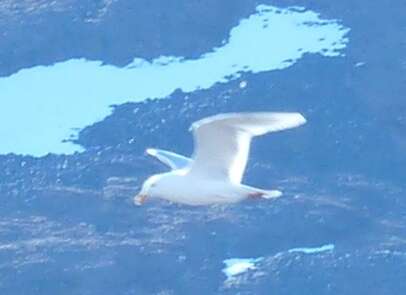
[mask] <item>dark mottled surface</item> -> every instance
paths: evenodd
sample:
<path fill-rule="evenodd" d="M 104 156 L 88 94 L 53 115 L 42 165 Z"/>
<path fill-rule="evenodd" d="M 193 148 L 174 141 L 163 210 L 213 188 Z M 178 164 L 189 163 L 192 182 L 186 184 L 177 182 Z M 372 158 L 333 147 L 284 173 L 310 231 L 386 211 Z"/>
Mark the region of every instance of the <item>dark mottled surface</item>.
<path fill-rule="evenodd" d="M 4 0 L 0 2 L 0 67 L 0 75 L 8 75 L 22 68 L 37 65 L 46 65 L 72 58 L 86 58 L 92 60 L 101 60 L 108 64 L 125 65 L 137 57 L 152 59 L 162 55 L 170 55 L 190 57 L 197 57 L 218 45 L 226 38 L 230 29 L 238 24 L 241 17 L 247 16 L 254 12 L 255 7 L 251 1 L 235 1 L 230 5 L 221 5 L 215 0 L 200 1 L 196 0 L 170 2 L 143 0 L 132 1 L 114 0 L 23 0 L 19 1 Z"/>
<path fill-rule="evenodd" d="M 405 198 L 406 132 L 406 22 L 404 1 L 308 1 L 264 1 L 276 5 L 302 5 L 321 13 L 323 17 L 338 18 L 350 29 L 350 41 L 344 58 L 327 58 L 307 56 L 286 70 L 243 76 L 249 86 L 241 89 L 236 81 L 188 94 L 177 91 L 166 99 L 115 106 L 111 116 L 81 131 L 77 141 L 86 148 L 86 152 L 69 156 L 50 155 L 40 158 L 6 155 L 0 156 L 0 294 L 327 294 L 404 294 L 406 290 L 404 270 L 406 266 L 406 202 Z M 78 1 L 74 0 L 46 1 L 4 1 L 0 2 L 0 75 L 8 75 L 22 68 L 79 57 L 102 60 L 107 63 L 124 65 L 135 56 L 151 59 L 160 55 L 176 55 L 196 57 L 221 43 L 238 20 L 254 12 L 256 1 L 233 1 L 229 3 L 214 1 Z M 252 185 L 283 189 L 285 197 L 273 202 L 247 202 L 226 207 L 193 208 L 160 202 L 152 202 L 141 208 L 132 207 L 131 198 L 148 174 L 165 170 L 163 166 L 143 155 L 144 147 L 153 146 L 190 154 L 193 145 L 187 127 L 197 119 L 220 111 L 276 110 L 301 111 L 309 121 L 304 127 L 260 138 L 254 142 L 246 179 Z M 222 260 L 233 257 L 253 257 L 264 256 L 257 270 L 245 273 L 232 283 L 224 284 Z M 335 251 L 309 255 L 286 252 L 290 248 L 316 246 L 335 243 Z"/>

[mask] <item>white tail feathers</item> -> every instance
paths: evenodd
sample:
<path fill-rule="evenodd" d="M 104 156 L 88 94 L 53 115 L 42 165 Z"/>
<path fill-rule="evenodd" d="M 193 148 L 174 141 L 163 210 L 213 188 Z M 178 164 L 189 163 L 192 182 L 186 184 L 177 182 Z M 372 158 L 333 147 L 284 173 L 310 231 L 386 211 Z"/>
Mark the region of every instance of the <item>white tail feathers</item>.
<path fill-rule="evenodd" d="M 267 190 L 269 191 L 264 191 L 265 194 L 262 197 L 262 198 L 267 199 L 271 199 L 281 197 L 283 195 L 281 191 L 277 190 Z"/>

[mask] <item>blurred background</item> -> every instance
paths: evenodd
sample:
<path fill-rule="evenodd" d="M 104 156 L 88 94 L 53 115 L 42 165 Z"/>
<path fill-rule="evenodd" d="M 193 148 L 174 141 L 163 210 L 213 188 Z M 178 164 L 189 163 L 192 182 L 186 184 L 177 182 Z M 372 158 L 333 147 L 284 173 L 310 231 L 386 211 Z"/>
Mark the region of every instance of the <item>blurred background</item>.
<path fill-rule="evenodd" d="M 263 1 L 239 0 L 222 2 L 209 0 L 144 1 L 116 0 L 0 0 L 0 294 L 172 294 L 404 294 L 406 290 L 406 203 L 405 196 L 406 134 L 406 2 L 401 0 L 383 1 L 315 1 L 311 0 Z M 274 201 L 245 202 L 227 206 L 191 207 L 156 200 L 136 208 L 131 199 L 149 174 L 166 171 L 166 167 L 143 153 L 147 147 L 162 148 L 189 156 L 193 149 L 192 135 L 187 131 L 191 123 L 208 115 L 237 111 L 291 111 L 303 113 L 308 122 L 302 127 L 254 139 L 244 181 L 250 185 L 284 191 L 284 197 Z"/>

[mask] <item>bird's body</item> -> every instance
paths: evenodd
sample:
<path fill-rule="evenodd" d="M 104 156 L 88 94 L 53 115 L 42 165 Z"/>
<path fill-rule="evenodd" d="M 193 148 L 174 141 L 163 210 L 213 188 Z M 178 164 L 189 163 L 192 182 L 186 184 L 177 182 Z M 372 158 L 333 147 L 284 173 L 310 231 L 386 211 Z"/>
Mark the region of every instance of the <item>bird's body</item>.
<path fill-rule="evenodd" d="M 174 202 L 182 203 L 190 205 L 206 205 L 214 203 L 219 203 L 236 202 L 242 199 L 242 195 L 238 193 L 240 187 L 230 183 L 225 186 L 223 182 L 212 179 L 201 179 L 189 174 L 177 173 L 180 171 L 176 171 L 169 172 L 162 175 L 161 191 L 155 196 Z"/>
<path fill-rule="evenodd" d="M 148 197 L 155 197 L 189 205 L 203 205 L 233 203 L 249 198 L 275 198 L 282 194 L 278 191 L 268 191 L 241 184 L 242 179 L 248 157 L 251 138 L 268 132 L 281 130 L 298 126 L 305 123 L 305 119 L 298 113 L 235 113 L 231 114 L 223 114 L 206 118 L 194 123 L 191 128 L 194 132 L 195 148 L 193 160 L 170 152 L 153 149 L 146 150 L 150 155 L 154 156 L 173 169 L 172 171 L 152 176 L 146 180 L 140 193 L 135 199 L 136 204 L 141 204 Z"/>
<path fill-rule="evenodd" d="M 204 205 L 230 203 L 238 202 L 250 197 L 260 196 L 267 197 L 276 197 L 280 195 L 280 191 L 266 191 L 258 189 L 245 185 L 222 181 L 211 178 L 203 178 L 189 174 L 187 169 L 180 169 L 158 175 L 160 183 L 160 190 L 155 195 L 155 197 L 165 199 L 172 202 L 181 203 L 189 205 Z"/>

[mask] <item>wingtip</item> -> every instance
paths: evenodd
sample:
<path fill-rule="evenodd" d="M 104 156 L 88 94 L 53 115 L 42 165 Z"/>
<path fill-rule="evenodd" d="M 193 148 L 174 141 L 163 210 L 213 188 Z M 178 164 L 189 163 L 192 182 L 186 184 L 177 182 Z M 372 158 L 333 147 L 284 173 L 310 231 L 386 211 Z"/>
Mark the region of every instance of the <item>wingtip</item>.
<path fill-rule="evenodd" d="M 282 112 L 282 117 L 283 115 L 286 119 L 286 123 L 293 125 L 291 126 L 292 128 L 300 126 L 306 123 L 307 121 L 305 117 L 302 114 L 298 113 L 286 113 L 286 117 Z"/>
<path fill-rule="evenodd" d="M 274 131 L 279 131 L 298 127 L 306 123 L 307 121 L 303 115 L 299 113 L 295 112 L 296 113 L 285 113 L 281 112 L 283 113 L 274 113 L 270 116 L 274 116 L 278 121 L 278 122 Z"/>
<path fill-rule="evenodd" d="M 151 148 L 147 148 L 145 151 L 145 154 L 153 156 L 156 156 L 157 155 L 157 151 L 155 149 Z"/>
<path fill-rule="evenodd" d="M 299 113 L 297 113 L 298 117 L 298 123 L 299 125 L 303 125 L 303 124 L 307 123 L 307 121 L 305 117 L 301 114 Z"/>

